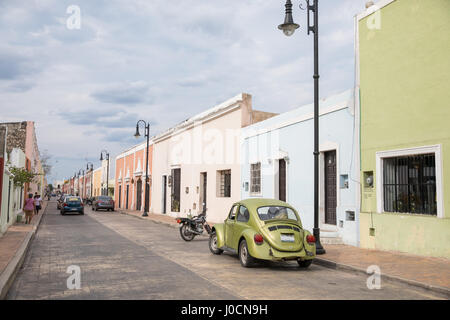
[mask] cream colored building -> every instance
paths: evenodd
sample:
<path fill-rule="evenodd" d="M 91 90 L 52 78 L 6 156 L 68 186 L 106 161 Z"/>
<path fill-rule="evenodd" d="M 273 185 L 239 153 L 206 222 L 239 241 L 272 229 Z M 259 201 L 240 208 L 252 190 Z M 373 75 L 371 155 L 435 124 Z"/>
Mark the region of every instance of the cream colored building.
<path fill-rule="evenodd" d="M 153 149 L 151 187 L 152 195 L 150 211 L 154 213 L 167 214 L 171 216 L 185 216 L 189 214 L 196 215 L 206 209 L 208 222 L 219 222 L 224 220 L 232 204 L 240 199 L 240 134 L 241 128 L 274 116 L 275 114 L 252 110 L 251 95 L 243 93 L 228 100 L 223 103 L 194 116 L 172 128 L 158 135 L 153 138 Z"/>

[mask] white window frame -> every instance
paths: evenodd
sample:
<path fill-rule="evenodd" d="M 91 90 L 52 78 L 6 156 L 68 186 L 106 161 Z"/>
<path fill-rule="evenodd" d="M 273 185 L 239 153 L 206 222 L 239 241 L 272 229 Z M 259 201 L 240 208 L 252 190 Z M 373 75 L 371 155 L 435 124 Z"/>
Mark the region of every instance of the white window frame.
<path fill-rule="evenodd" d="M 250 196 L 261 196 L 262 194 L 262 165 L 261 161 L 256 161 L 258 162 L 250 163 L 250 177 L 249 192 Z M 252 184 L 253 186 L 252 179 L 252 165 L 255 165 L 258 164 L 260 165 L 260 188 L 259 192 L 252 192 Z"/>
<path fill-rule="evenodd" d="M 436 173 L 436 184 L 437 206 L 437 218 L 444 218 L 443 189 L 443 179 L 441 150 L 441 146 L 440 144 L 434 145 L 410 148 L 376 152 L 376 184 L 377 206 L 377 213 L 384 213 L 383 173 L 383 159 L 386 158 L 417 155 L 434 153 L 435 157 Z"/>

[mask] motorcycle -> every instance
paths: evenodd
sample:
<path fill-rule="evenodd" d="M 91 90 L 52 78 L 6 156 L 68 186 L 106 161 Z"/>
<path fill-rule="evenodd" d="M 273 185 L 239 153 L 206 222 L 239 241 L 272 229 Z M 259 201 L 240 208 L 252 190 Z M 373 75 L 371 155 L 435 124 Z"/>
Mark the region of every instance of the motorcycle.
<path fill-rule="evenodd" d="M 180 234 L 183 240 L 188 241 L 193 240 L 195 236 L 203 234 L 205 230 L 209 235 L 211 232 L 211 228 L 207 222 L 206 224 L 206 213 L 202 213 L 197 216 L 184 218 L 176 218 L 177 223 L 180 224 Z"/>

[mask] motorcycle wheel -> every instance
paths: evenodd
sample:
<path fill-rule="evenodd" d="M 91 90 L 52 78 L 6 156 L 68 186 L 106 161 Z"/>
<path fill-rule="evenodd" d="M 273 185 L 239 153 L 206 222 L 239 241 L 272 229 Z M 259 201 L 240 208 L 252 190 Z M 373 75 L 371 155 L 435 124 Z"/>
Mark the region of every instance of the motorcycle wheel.
<path fill-rule="evenodd" d="M 187 224 L 183 224 L 180 228 L 180 234 L 184 241 L 190 241 L 194 239 L 195 235 L 194 233 L 193 233 L 188 230 L 188 226 Z"/>

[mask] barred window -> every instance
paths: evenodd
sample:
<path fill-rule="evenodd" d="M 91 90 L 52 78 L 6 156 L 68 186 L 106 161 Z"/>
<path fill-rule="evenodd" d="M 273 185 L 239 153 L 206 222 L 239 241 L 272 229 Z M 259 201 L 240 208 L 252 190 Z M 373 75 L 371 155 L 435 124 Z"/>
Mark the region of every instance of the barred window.
<path fill-rule="evenodd" d="M 394 212 L 424 214 L 437 215 L 436 176 L 435 154 L 424 154 L 422 155 L 417 155 L 387 158 L 383 159 L 383 179 L 384 201 L 384 212 Z"/>
<path fill-rule="evenodd" d="M 218 171 L 220 178 L 220 185 L 219 196 L 222 197 L 231 197 L 231 170 L 220 170 L 222 171 Z"/>
<path fill-rule="evenodd" d="M 261 192 L 261 163 L 257 163 L 255 164 L 251 164 L 250 181 L 251 182 L 250 189 L 251 194 L 260 194 Z"/>

